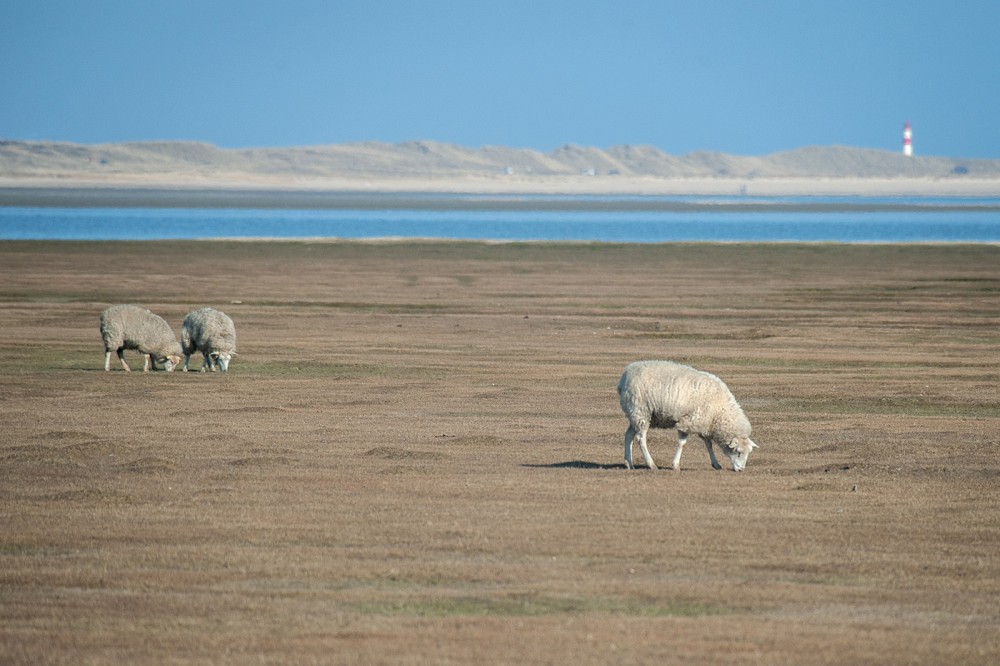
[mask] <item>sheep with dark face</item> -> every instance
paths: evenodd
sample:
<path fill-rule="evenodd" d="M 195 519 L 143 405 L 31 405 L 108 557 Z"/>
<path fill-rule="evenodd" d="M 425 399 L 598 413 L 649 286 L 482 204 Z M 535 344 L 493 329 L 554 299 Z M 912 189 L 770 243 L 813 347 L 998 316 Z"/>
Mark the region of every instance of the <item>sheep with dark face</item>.
<path fill-rule="evenodd" d="M 181 334 L 181 342 L 185 358 L 183 370 L 187 372 L 191 355 L 197 351 L 201 352 L 204 358 L 201 372 L 206 370 L 226 372 L 232 357 L 236 355 L 236 335 L 235 326 L 231 318 L 223 312 L 210 308 L 203 308 L 189 313 L 183 320 Z"/>
<path fill-rule="evenodd" d="M 750 439 L 751 426 L 742 409 L 724 382 L 714 375 L 683 365 L 667 361 L 640 361 L 628 365 L 621 376 L 618 386 L 620 405 L 629 422 L 625 435 L 624 450 L 626 466 L 632 470 L 632 443 L 637 436 L 647 467 L 657 469 L 647 449 L 646 435 L 649 428 L 677 428 L 678 444 L 673 460 L 673 469 L 678 471 L 682 450 L 690 433 L 698 434 L 706 444 L 713 468 L 722 469 L 713 450 L 713 443 L 730 458 L 734 471 L 743 471 L 750 453 L 758 445 Z"/>
<path fill-rule="evenodd" d="M 131 371 L 124 357 L 124 349 L 137 350 L 145 356 L 144 373 L 156 368 L 156 363 L 160 363 L 168 372 L 173 370 L 180 361 L 181 348 L 174 333 L 167 322 L 147 309 L 132 305 L 115 305 L 105 310 L 100 317 L 100 329 L 105 351 L 105 371 L 110 370 L 110 360 L 112 352 L 116 352 L 124 370 Z"/>

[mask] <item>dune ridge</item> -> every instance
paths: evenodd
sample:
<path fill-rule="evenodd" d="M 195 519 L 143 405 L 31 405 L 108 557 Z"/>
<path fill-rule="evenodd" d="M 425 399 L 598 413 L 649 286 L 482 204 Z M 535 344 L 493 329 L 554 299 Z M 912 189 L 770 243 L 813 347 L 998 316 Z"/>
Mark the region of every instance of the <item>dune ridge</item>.
<path fill-rule="evenodd" d="M 0 141 L 0 186 L 76 184 L 231 187 L 277 187 L 337 189 L 532 191 L 671 191 L 684 188 L 693 192 L 746 187 L 749 181 L 764 190 L 777 188 L 832 190 L 873 188 L 877 191 L 922 188 L 933 182 L 935 192 L 1000 193 L 1000 160 L 926 156 L 907 157 L 892 151 L 842 146 L 811 146 L 757 157 L 704 151 L 675 156 L 648 145 L 621 145 L 605 149 L 567 144 L 549 152 L 501 146 L 466 147 L 431 141 L 418 141 L 395 144 L 375 142 L 276 148 L 223 148 L 202 142 L 160 141 L 95 144 L 37 141 Z"/>

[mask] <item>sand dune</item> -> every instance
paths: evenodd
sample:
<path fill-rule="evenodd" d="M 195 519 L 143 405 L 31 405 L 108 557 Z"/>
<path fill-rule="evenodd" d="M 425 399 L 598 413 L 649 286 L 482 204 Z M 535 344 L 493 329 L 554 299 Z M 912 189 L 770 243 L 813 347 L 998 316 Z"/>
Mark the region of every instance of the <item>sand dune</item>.
<path fill-rule="evenodd" d="M 697 152 L 675 157 L 651 146 L 617 146 L 606 149 L 567 145 L 546 153 L 530 149 L 489 146 L 472 148 L 427 141 L 390 144 L 373 142 L 306 147 L 227 149 L 196 142 L 142 142 L 92 145 L 30 141 L 0 141 L 0 186 L 65 185 L 256 187 L 395 190 L 650 193 L 783 193 L 877 193 L 1000 194 L 1000 160 L 941 157 L 906 157 L 896 152 L 839 146 L 803 148 L 761 156 L 743 156 L 712 152 Z"/>

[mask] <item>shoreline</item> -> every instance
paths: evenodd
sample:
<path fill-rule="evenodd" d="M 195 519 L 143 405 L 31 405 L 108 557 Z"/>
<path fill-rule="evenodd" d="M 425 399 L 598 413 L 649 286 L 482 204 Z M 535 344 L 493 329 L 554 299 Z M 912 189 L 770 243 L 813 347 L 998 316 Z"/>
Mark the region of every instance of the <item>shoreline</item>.
<path fill-rule="evenodd" d="M 120 174 L 96 178 L 75 176 L 0 176 L 0 189 L 124 189 L 209 191 L 220 190 L 241 191 L 406 193 L 468 194 L 581 195 L 723 195 L 776 196 L 819 195 L 842 196 L 917 196 L 1000 196 L 1000 178 L 979 178 L 964 176 L 931 178 L 809 177 L 781 177 L 759 178 L 720 177 L 546 176 L 449 177 L 445 176 L 369 178 L 363 177 L 308 177 L 256 176 L 240 174 L 197 175 L 185 174 Z"/>
<path fill-rule="evenodd" d="M 480 210 L 592 210 L 678 211 L 724 209 L 728 211 L 779 210 L 795 212 L 850 210 L 921 210 L 931 206 L 936 210 L 998 210 L 995 203 L 932 203 L 935 198 L 1000 198 L 1000 180 L 904 179 L 622 179 L 581 177 L 523 181 L 494 179 L 346 180 L 301 181 L 283 180 L 254 181 L 217 179 L 198 181 L 183 179 L 80 180 L 0 178 L 0 207 L 131 208 L 353 209 Z M 809 201 L 809 197 L 847 197 L 864 198 L 927 197 L 928 205 L 887 201 L 833 202 Z M 677 199 L 698 196 L 727 198 L 723 200 L 702 201 Z M 784 202 L 770 200 L 776 197 L 802 197 L 803 201 Z"/>

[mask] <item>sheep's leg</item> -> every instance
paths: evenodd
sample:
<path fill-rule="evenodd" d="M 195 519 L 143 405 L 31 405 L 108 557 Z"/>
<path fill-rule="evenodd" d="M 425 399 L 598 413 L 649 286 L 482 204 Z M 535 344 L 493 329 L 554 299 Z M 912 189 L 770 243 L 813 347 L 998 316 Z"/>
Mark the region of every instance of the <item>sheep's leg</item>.
<path fill-rule="evenodd" d="M 714 451 L 711 439 L 704 439 L 703 437 L 711 461 L 712 467 L 717 470 L 723 469 L 721 465 L 717 459 Z"/>
<path fill-rule="evenodd" d="M 678 443 L 672 463 L 672 469 L 675 471 L 679 471 L 680 467 L 680 462 L 683 450 L 687 440 L 688 433 L 678 430 Z"/>
<path fill-rule="evenodd" d="M 117 351 L 117 355 L 124 370 L 131 372 L 130 368 L 126 362 L 123 348 L 119 348 Z"/>
<path fill-rule="evenodd" d="M 145 360 L 143 372 L 149 372 L 151 368 L 155 370 L 155 365 L 152 360 L 152 354 L 145 354 Z"/>
<path fill-rule="evenodd" d="M 648 430 L 644 428 L 639 431 L 639 440 L 642 453 L 648 468 L 655 471 L 657 468 L 648 450 L 646 437 Z"/>
<path fill-rule="evenodd" d="M 183 372 L 188 372 L 188 367 L 190 359 L 190 354 L 185 354 L 185 361 L 183 367 Z"/>
<path fill-rule="evenodd" d="M 105 372 L 110 370 L 110 361 L 112 352 L 109 350 L 106 352 L 104 368 Z"/>
<path fill-rule="evenodd" d="M 630 424 L 625 433 L 624 446 L 624 454 L 626 466 L 627 469 L 633 469 L 632 454 L 632 446 L 635 433 L 634 427 Z"/>
<path fill-rule="evenodd" d="M 215 370 L 211 365 L 211 360 L 209 355 L 207 352 L 203 352 L 203 364 L 200 371 L 205 373 L 207 369 Z"/>

